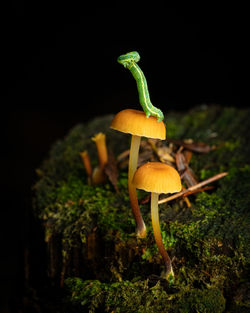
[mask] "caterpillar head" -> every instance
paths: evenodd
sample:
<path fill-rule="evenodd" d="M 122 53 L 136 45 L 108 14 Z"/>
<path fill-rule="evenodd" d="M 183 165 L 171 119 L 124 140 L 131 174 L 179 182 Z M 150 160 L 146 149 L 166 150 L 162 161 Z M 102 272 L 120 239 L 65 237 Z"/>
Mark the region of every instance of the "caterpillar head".
<path fill-rule="evenodd" d="M 125 68 L 130 67 L 133 63 L 137 63 L 140 59 L 140 56 L 138 52 L 134 51 L 132 52 L 130 52 L 126 54 L 119 56 L 117 60 L 118 62 L 118 63 L 122 64 Z"/>

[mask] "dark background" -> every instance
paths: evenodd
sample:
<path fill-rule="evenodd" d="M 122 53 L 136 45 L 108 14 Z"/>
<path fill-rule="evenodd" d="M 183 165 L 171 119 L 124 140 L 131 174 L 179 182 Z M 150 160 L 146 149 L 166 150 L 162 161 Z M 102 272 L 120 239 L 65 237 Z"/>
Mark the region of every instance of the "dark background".
<path fill-rule="evenodd" d="M 139 109 L 138 98 L 135 81 L 129 72 L 115 61 L 120 54 L 135 50 L 141 54 L 140 65 L 147 79 L 152 103 L 165 112 L 173 110 L 186 110 L 198 104 L 219 104 L 225 106 L 247 107 L 248 103 L 246 96 L 246 44 L 249 39 L 246 33 L 247 25 L 246 8 L 229 6 L 221 8 L 217 6 L 171 7 L 165 5 L 131 3 L 125 2 L 116 7 L 107 3 L 100 5 L 96 2 L 87 5 L 70 3 L 25 1 L 9 1 L 8 7 L 2 11 L 1 46 L 1 122 L 3 138 L 1 142 L 1 188 L 2 192 L 1 227 L 2 232 L 1 239 L 0 275 L 1 287 L 0 294 L 5 312 L 14 311 L 23 306 L 24 280 L 25 251 L 29 251 L 33 260 L 32 282 L 42 284 L 45 273 L 43 261 L 44 248 L 41 231 L 31 214 L 31 187 L 36 180 L 35 170 L 46 156 L 52 143 L 65 136 L 71 127 L 78 123 L 85 123 L 94 116 L 117 112 L 127 107 Z"/>

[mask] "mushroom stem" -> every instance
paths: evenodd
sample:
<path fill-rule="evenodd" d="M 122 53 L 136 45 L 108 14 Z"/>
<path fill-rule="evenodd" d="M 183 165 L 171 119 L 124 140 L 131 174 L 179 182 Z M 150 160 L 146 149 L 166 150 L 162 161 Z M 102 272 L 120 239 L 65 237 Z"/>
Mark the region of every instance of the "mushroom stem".
<path fill-rule="evenodd" d="M 139 149 L 141 140 L 141 136 L 132 135 L 131 141 L 130 152 L 129 160 L 128 181 L 128 186 L 130 201 L 132 209 L 133 214 L 137 225 L 136 233 L 139 238 L 144 238 L 146 235 L 146 227 L 144 223 L 143 219 L 141 215 L 140 208 L 138 202 L 136 190 L 136 187 L 132 184 L 132 180 L 135 172 L 137 168 L 138 158 Z"/>
<path fill-rule="evenodd" d="M 99 133 L 92 137 L 92 139 L 96 144 L 98 154 L 99 164 L 100 169 L 103 170 L 108 161 L 108 156 L 106 142 L 106 135 L 102 133 Z"/>
<path fill-rule="evenodd" d="M 84 150 L 84 151 L 80 153 L 85 169 L 88 177 L 88 184 L 91 184 L 92 176 L 92 169 L 90 161 L 89 155 L 87 151 L 88 150 Z"/>
<path fill-rule="evenodd" d="M 157 193 L 152 192 L 151 195 L 151 215 L 153 230 L 155 240 L 160 253 L 164 261 L 165 265 L 166 271 L 164 275 L 167 280 L 171 274 L 173 277 L 174 275 L 170 258 L 165 248 L 162 240 L 160 226 L 159 222 L 158 203 L 159 194 Z"/>
<path fill-rule="evenodd" d="M 98 154 L 99 166 L 94 169 L 92 177 L 92 181 L 93 185 L 96 185 L 104 183 L 106 179 L 106 175 L 104 169 L 108 161 L 108 156 L 106 144 L 106 135 L 102 133 L 99 133 L 92 137 L 92 139 L 96 144 L 96 146 Z"/>

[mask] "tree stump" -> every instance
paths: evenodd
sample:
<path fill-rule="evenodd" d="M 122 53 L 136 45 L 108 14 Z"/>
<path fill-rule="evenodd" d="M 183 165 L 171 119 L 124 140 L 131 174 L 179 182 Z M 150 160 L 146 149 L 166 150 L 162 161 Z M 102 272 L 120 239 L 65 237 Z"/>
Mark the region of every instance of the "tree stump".
<path fill-rule="evenodd" d="M 115 158 L 129 148 L 129 136 L 108 129 L 113 116 L 98 117 L 86 125 L 76 125 L 66 137 L 53 146 L 48 157 L 37 172 L 38 180 L 34 187 L 34 213 L 43 225 L 48 256 L 47 269 L 49 280 L 59 291 L 61 302 L 56 311 L 63 312 L 223 312 L 247 312 L 250 308 L 249 274 L 250 238 L 249 234 L 250 148 L 249 110 L 214 106 L 202 106 L 183 113 L 166 113 L 167 140 L 162 143 L 164 149 L 171 147 L 170 153 L 173 158 L 180 147 L 176 142 L 194 143 L 201 142 L 211 148 L 207 153 L 193 152 L 189 165 L 199 182 L 221 172 L 228 172 L 227 176 L 213 183 L 213 189 L 200 192 L 189 196 L 190 205 L 186 205 L 182 198 L 160 205 L 160 224 L 164 243 L 173 261 L 175 279 L 169 282 L 159 277 L 164 267 L 153 238 L 149 205 L 147 201 L 140 205 L 143 217 L 147 226 L 147 238 L 136 239 L 134 222 L 128 198 L 126 161 L 120 166 L 117 186 L 118 192 L 108 180 L 105 184 L 96 186 L 89 185 L 80 155 L 83 150 L 88 150 L 93 167 L 97 165 L 98 159 L 96 149 L 91 137 L 100 131 L 106 134 L 108 148 Z M 145 139 L 142 143 L 143 160 L 158 158 Z M 138 191 L 139 200 L 145 199 L 146 193 Z M 53 294 L 49 299 L 53 304 Z"/>

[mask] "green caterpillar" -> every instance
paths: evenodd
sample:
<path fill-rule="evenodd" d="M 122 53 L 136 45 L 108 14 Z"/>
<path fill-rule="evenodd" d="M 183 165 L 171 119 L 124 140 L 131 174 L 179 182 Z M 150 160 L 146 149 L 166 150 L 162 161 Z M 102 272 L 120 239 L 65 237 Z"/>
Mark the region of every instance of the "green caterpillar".
<path fill-rule="evenodd" d="M 162 121 L 164 118 L 164 116 L 161 110 L 153 106 L 150 100 L 148 88 L 146 79 L 142 71 L 138 65 L 137 66 L 137 62 L 141 59 L 138 53 L 139 52 L 133 51 L 118 57 L 117 61 L 121 64 L 126 68 L 128 68 L 131 72 L 136 81 L 139 95 L 139 100 L 142 107 L 147 117 L 152 116 L 150 115 L 157 117 L 158 122 Z"/>

